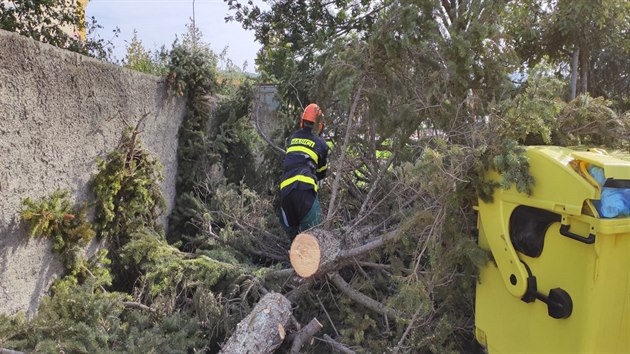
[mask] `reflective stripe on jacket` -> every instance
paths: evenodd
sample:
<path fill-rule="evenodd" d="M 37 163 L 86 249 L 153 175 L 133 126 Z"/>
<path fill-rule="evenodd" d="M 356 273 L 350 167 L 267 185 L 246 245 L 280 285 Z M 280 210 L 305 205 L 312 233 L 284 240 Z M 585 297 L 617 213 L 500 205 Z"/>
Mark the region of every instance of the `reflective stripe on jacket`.
<path fill-rule="evenodd" d="M 296 189 L 304 190 L 309 189 L 314 189 L 317 193 L 318 189 L 317 182 L 326 177 L 328 147 L 323 139 L 314 135 L 310 128 L 304 128 L 293 133 L 289 140 L 289 145 L 287 149 L 284 161 L 284 172 L 280 186 L 282 197 L 285 197 L 291 190 Z"/>

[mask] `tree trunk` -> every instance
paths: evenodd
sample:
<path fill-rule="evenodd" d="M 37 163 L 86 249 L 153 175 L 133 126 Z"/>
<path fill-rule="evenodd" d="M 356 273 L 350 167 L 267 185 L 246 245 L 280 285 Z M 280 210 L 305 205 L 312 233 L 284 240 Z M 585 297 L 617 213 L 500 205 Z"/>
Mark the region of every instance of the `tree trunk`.
<path fill-rule="evenodd" d="M 335 261 L 341 249 L 341 244 L 339 236 L 327 231 L 320 229 L 316 229 L 297 235 L 292 243 L 289 255 L 291 263 L 296 273 L 303 278 L 307 278 L 314 275 L 323 267 Z"/>
<path fill-rule="evenodd" d="M 264 354 L 273 353 L 282 343 L 286 335 L 285 330 L 292 316 L 290 301 L 282 295 L 277 293 L 268 293 L 262 298 L 249 315 L 242 320 L 237 326 L 235 331 L 224 345 L 220 352 L 222 354 Z"/>
<path fill-rule="evenodd" d="M 334 340 L 329 336 L 326 334 L 324 334 L 323 337 L 326 342 L 331 345 L 332 348 L 336 351 L 346 354 L 356 354 L 356 353 L 344 345 Z"/>
<path fill-rule="evenodd" d="M 575 51 L 574 49 L 571 65 L 571 70 L 570 93 L 570 100 L 576 99 L 577 89 L 578 66 L 579 60 L 579 54 L 580 52 L 579 47 L 576 46 Z"/>
<path fill-rule="evenodd" d="M 583 46 L 580 51 L 580 94 L 584 94 L 588 93 L 588 81 L 589 59 L 587 47 Z"/>
<path fill-rule="evenodd" d="M 342 235 L 322 229 L 314 229 L 298 235 L 292 243 L 290 253 L 290 261 L 296 273 L 307 280 L 300 287 L 306 287 L 317 278 L 327 275 L 332 282 L 339 290 L 351 299 L 364 306 L 391 319 L 395 319 L 401 315 L 396 311 L 352 288 L 337 272 L 341 268 L 356 261 L 356 259 L 389 243 L 394 242 L 401 236 L 396 229 L 366 243 L 367 236 L 371 235 L 373 230 L 367 228 L 343 234 L 344 242 L 341 242 Z M 355 246 L 342 250 L 342 244 Z M 296 294 L 288 294 L 289 298 L 296 299 Z"/>

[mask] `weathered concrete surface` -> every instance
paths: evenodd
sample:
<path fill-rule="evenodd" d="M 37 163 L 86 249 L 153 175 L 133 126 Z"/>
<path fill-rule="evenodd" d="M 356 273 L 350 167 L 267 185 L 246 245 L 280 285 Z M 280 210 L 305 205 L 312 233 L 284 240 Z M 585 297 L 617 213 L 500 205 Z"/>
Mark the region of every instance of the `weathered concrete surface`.
<path fill-rule="evenodd" d="M 86 201 L 89 196 L 89 180 L 96 171 L 95 157 L 105 156 L 117 146 L 125 125 L 120 117 L 133 124 L 146 112 L 151 112 L 141 135 L 144 144 L 164 165 L 164 190 L 169 212 L 173 205 L 175 190 L 177 131 L 185 112 L 184 99 L 170 97 L 159 78 L 127 70 L 0 30 L 0 313 L 11 314 L 22 310 L 32 313 L 54 278 L 58 276 L 62 268 L 56 256 L 50 252 L 50 242 L 29 240 L 18 216 L 23 197 L 41 198 L 59 188 L 69 190 L 74 201 Z"/>
<path fill-rule="evenodd" d="M 254 104 L 253 111 L 258 127 L 265 136 L 271 137 L 274 130 L 281 126 L 280 117 L 278 110 L 279 106 L 279 102 L 276 96 L 277 94 L 277 86 L 270 84 L 262 84 L 254 87 Z"/>

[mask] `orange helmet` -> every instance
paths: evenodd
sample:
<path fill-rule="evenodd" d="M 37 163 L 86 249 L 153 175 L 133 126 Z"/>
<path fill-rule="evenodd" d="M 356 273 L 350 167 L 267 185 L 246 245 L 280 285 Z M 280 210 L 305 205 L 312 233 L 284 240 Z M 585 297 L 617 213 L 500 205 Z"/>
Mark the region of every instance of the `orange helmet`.
<path fill-rule="evenodd" d="M 303 122 L 306 121 L 311 122 L 314 124 L 319 116 L 323 115 L 322 114 L 320 107 L 316 104 L 315 103 L 311 103 L 304 109 L 300 123 L 300 127 L 303 127 Z M 321 119 L 319 121 L 319 131 L 320 133 L 323 129 L 323 123 Z"/>

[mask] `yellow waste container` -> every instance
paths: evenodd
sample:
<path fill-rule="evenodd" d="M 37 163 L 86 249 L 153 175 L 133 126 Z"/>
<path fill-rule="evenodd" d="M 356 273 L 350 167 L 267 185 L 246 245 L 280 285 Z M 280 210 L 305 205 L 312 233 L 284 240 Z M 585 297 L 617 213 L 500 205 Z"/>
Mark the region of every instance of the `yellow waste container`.
<path fill-rule="evenodd" d="M 587 167 L 596 166 L 603 170 L 606 181 L 603 187 L 630 188 L 630 161 L 618 156 L 612 156 L 603 151 L 576 151 L 559 147 L 528 147 L 526 153 L 535 182 L 531 195 L 520 193 L 514 188 L 507 190 L 497 190 L 491 203 L 478 202 L 479 245 L 492 253 L 492 259 L 481 268 L 476 291 L 475 323 L 477 340 L 492 353 L 630 353 L 630 217 L 601 218 L 596 206 L 600 202 L 602 187 L 588 172 Z M 490 171 L 489 178 L 498 181 L 501 176 Z"/>

